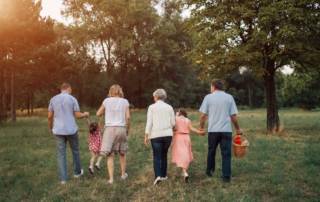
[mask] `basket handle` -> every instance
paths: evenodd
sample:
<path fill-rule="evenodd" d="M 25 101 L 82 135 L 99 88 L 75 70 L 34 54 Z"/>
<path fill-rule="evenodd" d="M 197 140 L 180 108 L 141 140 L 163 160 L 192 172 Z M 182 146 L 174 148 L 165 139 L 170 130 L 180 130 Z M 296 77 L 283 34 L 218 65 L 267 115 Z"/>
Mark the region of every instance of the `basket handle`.
<path fill-rule="evenodd" d="M 243 131 L 239 128 L 240 129 L 236 130 L 236 135 L 243 135 Z"/>

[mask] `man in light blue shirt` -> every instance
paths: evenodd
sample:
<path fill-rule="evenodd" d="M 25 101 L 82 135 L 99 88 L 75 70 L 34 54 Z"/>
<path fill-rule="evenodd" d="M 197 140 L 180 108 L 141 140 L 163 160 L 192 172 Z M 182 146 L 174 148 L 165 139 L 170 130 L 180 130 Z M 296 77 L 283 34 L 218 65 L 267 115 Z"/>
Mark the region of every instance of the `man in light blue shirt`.
<path fill-rule="evenodd" d="M 211 91 L 212 93 L 205 96 L 199 111 L 201 112 L 200 123 L 200 128 L 203 129 L 206 121 L 208 118 L 208 147 L 207 166 L 206 173 L 210 178 L 215 169 L 215 161 L 216 147 L 220 144 L 221 153 L 222 157 L 222 178 L 224 182 L 230 182 L 231 176 L 231 154 L 232 132 L 232 122 L 234 126 L 237 134 L 242 134 L 237 120 L 237 115 L 238 111 L 233 97 L 223 91 L 223 82 L 220 80 L 213 80 L 211 84 Z"/>
<path fill-rule="evenodd" d="M 71 95 L 72 89 L 69 83 L 63 83 L 61 87 L 61 93 L 53 97 L 50 101 L 48 109 L 48 122 L 50 131 L 55 135 L 57 144 L 57 154 L 58 164 L 60 175 L 61 184 L 65 184 L 67 179 L 67 172 L 66 149 L 66 143 L 69 142 L 72 151 L 74 168 L 74 177 L 78 178 L 83 174 L 83 170 L 81 167 L 79 150 L 78 133 L 77 135 L 78 129 L 75 118 L 81 118 L 90 116 L 88 112 L 81 113 L 79 105 L 77 100 Z"/>

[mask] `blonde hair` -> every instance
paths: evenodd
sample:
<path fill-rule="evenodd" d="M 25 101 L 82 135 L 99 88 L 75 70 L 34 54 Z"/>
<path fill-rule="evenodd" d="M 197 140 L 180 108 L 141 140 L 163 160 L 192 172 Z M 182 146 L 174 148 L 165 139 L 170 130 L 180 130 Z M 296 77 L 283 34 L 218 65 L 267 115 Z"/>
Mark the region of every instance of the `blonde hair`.
<path fill-rule="evenodd" d="M 123 98 L 124 96 L 123 90 L 122 89 L 120 85 L 116 84 L 115 84 L 111 86 L 109 90 L 108 96 L 111 97 L 119 97 Z"/>

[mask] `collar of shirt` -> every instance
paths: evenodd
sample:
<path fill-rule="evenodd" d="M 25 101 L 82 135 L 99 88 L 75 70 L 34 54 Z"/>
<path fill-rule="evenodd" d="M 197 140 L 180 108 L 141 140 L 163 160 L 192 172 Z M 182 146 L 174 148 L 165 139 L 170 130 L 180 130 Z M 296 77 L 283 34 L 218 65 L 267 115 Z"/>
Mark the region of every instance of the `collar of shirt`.
<path fill-rule="evenodd" d="M 225 91 L 219 90 L 214 90 L 216 91 L 212 92 L 212 94 L 223 93 Z"/>
<path fill-rule="evenodd" d="M 61 94 L 70 94 L 66 91 L 61 91 Z"/>

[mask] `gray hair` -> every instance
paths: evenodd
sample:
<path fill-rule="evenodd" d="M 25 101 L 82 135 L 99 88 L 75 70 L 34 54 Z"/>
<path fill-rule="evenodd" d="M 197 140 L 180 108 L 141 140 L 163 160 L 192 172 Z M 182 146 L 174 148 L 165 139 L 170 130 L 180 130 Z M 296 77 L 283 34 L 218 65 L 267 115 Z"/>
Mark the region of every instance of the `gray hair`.
<path fill-rule="evenodd" d="M 153 92 L 153 96 L 156 97 L 161 100 L 165 100 L 167 98 L 167 94 L 165 90 L 163 89 L 158 89 Z"/>

